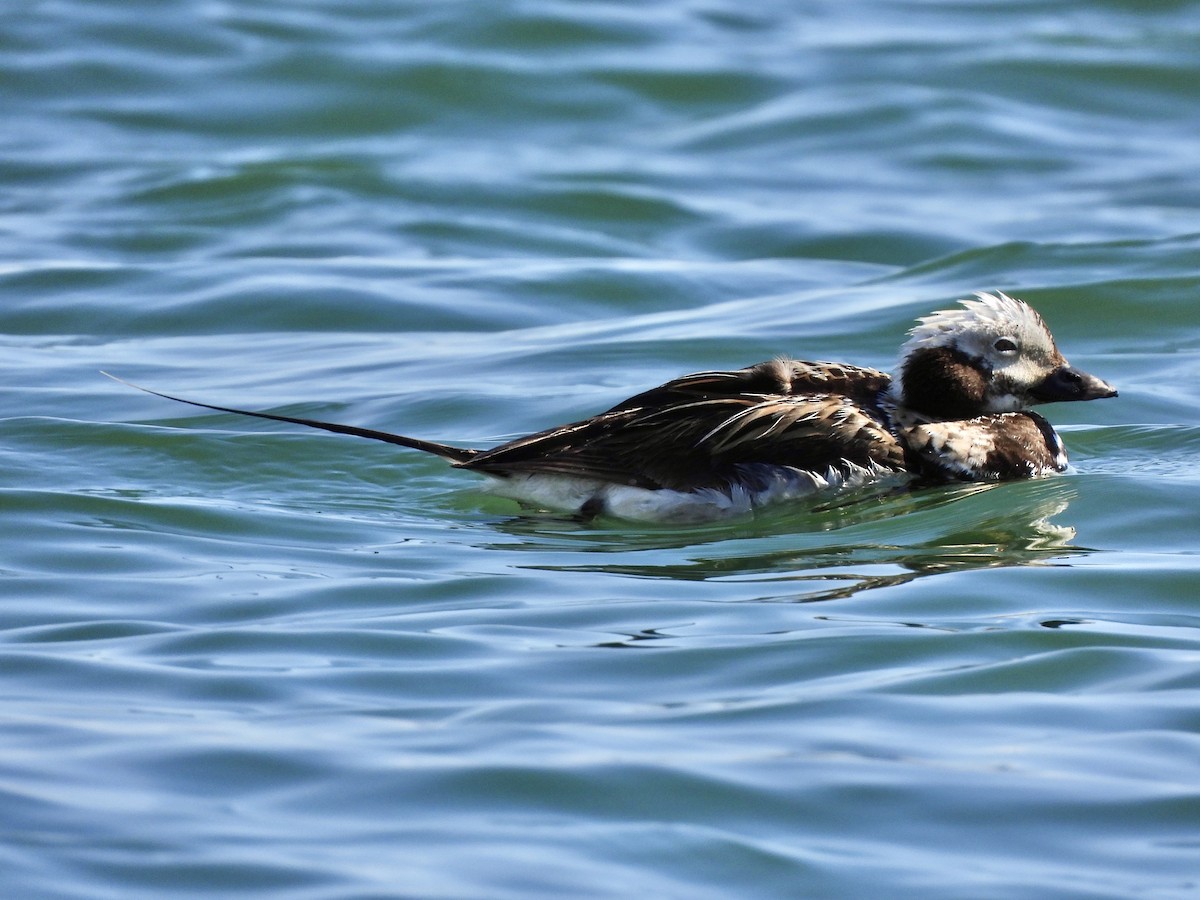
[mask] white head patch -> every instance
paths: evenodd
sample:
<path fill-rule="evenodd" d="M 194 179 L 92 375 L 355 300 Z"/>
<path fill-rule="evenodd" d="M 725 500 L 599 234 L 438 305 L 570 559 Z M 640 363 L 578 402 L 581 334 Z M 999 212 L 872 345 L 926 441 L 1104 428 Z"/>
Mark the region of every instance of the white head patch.
<path fill-rule="evenodd" d="M 991 336 L 992 342 L 1007 335 L 1023 346 L 1044 344 L 1048 348 L 1053 348 L 1053 339 L 1041 316 L 1025 302 L 1000 292 L 994 294 L 975 292 L 976 299 L 959 301 L 963 308 L 944 310 L 919 318 L 918 323 L 909 333 L 910 337 L 900 350 L 902 359 L 915 349 L 938 347 L 954 347 L 970 353 L 972 348 L 964 345 L 964 340 L 975 334 Z"/>

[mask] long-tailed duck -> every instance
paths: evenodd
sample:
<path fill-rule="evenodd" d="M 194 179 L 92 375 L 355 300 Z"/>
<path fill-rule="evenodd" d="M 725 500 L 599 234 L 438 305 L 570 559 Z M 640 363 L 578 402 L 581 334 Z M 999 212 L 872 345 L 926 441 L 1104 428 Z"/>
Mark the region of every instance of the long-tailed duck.
<path fill-rule="evenodd" d="M 897 475 L 928 482 L 988 481 L 1034 477 L 1066 470 L 1067 458 L 1061 439 L 1049 422 L 1026 407 L 1040 403 L 1116 397 L 1117 391 L 1106 382 L 1069 366 L 1039 314 L 1030 305 L 1001 293 L 977 293 L 975 299 L 919 319 L 901 350 L 895 378 L 875 369 L 836 363 L 777 359 L 734 371 L 712 371 L 687 375 L 637 395 L 593 417 L 519 438 L 490 449 L 470 449 L 352 426 L 195 402 L 152 391 L 148 392 L 202 408 L 286 422 L 388 442 L 438 455 L 455 467 L 488 476 L 496 492 L 528 504 L 590 516 L 604 514 L 639 520 L 694 521 L 750 511 L 766 503 Z"/>

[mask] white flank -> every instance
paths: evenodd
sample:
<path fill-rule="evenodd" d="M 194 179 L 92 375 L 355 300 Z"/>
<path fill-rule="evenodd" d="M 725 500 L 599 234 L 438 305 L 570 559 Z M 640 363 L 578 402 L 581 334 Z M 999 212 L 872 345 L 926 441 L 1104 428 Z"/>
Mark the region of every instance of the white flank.
<path fill-rule="evenodd" d="M 823 474 L 785 466 L 762 467 L 746 484 L 736 483 L 728 490 L 705 488 L 694 491 L 656 490 L 606 483 L 599 480 L 557 475 L 533 474 L 488 479 L 486 490 L 531 506 L 570 513 L 578 513 L 587 505 L 597 505 L 603 515 L 636 521 L 686 524 L 707 522 L 745 514 L 766 505 L 806 497 L 821 492 L 853 488 L 901 473 L 873 464 L 866 468 L 844 461 L 847 473 L 831 467 Z"/>

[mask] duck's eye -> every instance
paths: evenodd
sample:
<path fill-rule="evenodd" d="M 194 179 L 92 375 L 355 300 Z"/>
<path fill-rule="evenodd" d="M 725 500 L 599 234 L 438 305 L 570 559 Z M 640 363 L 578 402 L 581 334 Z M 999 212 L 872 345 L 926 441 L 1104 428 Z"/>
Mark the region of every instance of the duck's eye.
<path fill-rule="evenodd" d="M 1010 338 L 1003 337 L 996 340 L 993 346 L 996 351 L 1003 353 L 1013 352 L 1017 350 L 1018 346 L 1016 342 Z"/>

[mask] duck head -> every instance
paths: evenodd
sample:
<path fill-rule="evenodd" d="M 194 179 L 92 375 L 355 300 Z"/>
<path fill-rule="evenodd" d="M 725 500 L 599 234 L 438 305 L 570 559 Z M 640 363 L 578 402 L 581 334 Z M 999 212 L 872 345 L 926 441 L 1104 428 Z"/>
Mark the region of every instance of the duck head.
<path fill-rule="evenodd" d="M 1117 391 L 1105 381 L 1068 365 L 1041 316 L 1026 302 L 998 293 L 976 293 L 976 299 L 961 301 L 962 308 L 941 311 L 919 319 L 902 348 L 892 392 L 897 404 L 938 420 L 965 419 L 987 414 L 1017 411 L 1039 403 L 1117 397 Z"/>

